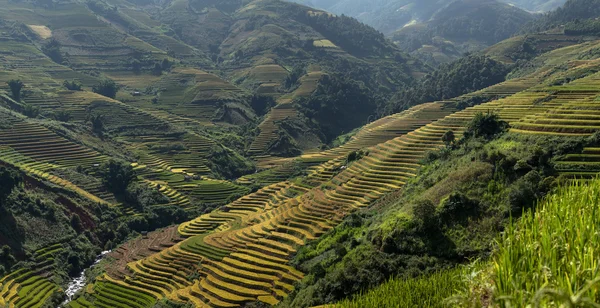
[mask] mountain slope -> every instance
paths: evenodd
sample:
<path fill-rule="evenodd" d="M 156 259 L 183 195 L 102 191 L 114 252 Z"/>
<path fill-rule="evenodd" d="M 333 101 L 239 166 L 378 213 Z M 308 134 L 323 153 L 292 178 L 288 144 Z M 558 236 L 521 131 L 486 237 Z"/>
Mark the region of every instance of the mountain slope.
<path fill-rule="evenodd" d="M 531 12 L 547 12 L 555 9 L 563 5 L 567 0 L 507 0 L 503 2 L 505 2 L 514 5 Z"/>
<path fill-rule="evenodd" d="M 436 12 L 428 21 L 407 26 L 395 32 L 391 36 L 395 43 L 404 50 L 433 64 L 447 62 L 458 58 L 467 52 L 476 52 L 510 37 L 519 31 L 523 25 L 533 20 L 532 15 L 518 8 L 494 0 L 488 1 L 460 0 L 455 1 Z"/>
<path fill-rule="evenodd" d="M 597 170 L 596 164 L 583 171 L 577 168 L 589 165 L 574 158 L 569 163 L 550 161 L 549 157 L 570 157 L 562 154 L 577 153 L 586 145 L 592 151 L 596 145 L 590 136 L 597 129 L 597 119 L 579 120 L 580 112 L 597 109 L 599 58 L 583 60 L 577 58 L 591 46 L 582 44 L 567 50 L 557 50 L 545 55 L 550 61 L 524 78 L 515 79 L 457 98 L 418 106 L 375 122 L 356 135 L 353 143 L 318 154 L 308 154 L 298 158 L 297 163 L 309 165 L 326 160 L 297 178 L 273 184 L 179 226 L 179 232 L 186 240 L 141 259 L 132 259 L 123 253 L 127 247 L 114 254 L 120 265 L 101 277 L 75 305 L 104 300 L 111 295 L 105 284 L 117 284 L 135 293 L 143 292 L 138 286 L 142 285 L 163 297 L 200 306 L 241 306 L 254 301 L 272 304 L 285 300 L 284 304 L 301 307 L 328 303 L 373 286 L 398 273 L 409 275 L 426 273 L 484 255 L 490 251 L 492 241 L 510 217 L 531 206 L 554 185 L 556 176 L 572 177 L 593 175 Z M 509 134 L 473 130 L 472 120 L 486 116 L 495 114 L 513 126 Z M 467 138 L 453 146 L 451 141 L 444 145 L 448 131 Z M 554 61 L 568 60 L 568 70 L 553 70 Z M 191 268 L 200 262 L 197 280 L 187 280 Z M 299 291 L 292 293 L 294 283 L 301 280 Z"/>

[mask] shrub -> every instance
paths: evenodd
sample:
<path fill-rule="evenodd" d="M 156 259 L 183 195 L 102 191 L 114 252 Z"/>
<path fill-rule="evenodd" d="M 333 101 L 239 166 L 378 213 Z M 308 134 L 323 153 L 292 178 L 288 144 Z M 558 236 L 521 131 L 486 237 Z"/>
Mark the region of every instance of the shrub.
<path fill-rule="evenodd" d="M 271 96 L 256 94 L 254 95 L 253 95 L 250 101 L 250 105 L 259 116 L 260 116 L 264 115 L 269 112 L 272 107 L 276 105 L 276 103 L 275 99 Z"/>
<path fill-rule="evenodd" d="M 348 164 L 355 161 L 362 159 L 365 156 L 367 156 L 367 153 L 361 150 L 357 150 L 359 151 L 353 151 L 348 154 L 347 158 L 347 162 Z"/>
<path fill-rule="evenodd" d="M 83 227 L 81 219 L 79 215 L 75 214 L 74 213 L 71 217 L 70 222 L 71 227 L 77 232 L 79 232 L 83 231 Z"/>
<path fill-rule="evenodd" d="M 111 98 L 115 98 L 118 91 L 118 87 L 114 81 L 110 79 L 104 79 L 98 84 L 93 86 L 92 91 L 98 94 Z"/>
<path fill-rule="evenodd" d="M 21 92 L 24 86 L 24 84 L 21 80 L 15 79 L 8 81 L 7 83 L 11 91 L 11 95 L 13 99 L 17 102 L 21 100 Z"/>
<path fill-rule="evenodd" d="M 166 71 L 170 69 L 172 65 L 172 63 L 166 58 L 164 58 L 161 63 L 161 67 L 163 71 Z"/>

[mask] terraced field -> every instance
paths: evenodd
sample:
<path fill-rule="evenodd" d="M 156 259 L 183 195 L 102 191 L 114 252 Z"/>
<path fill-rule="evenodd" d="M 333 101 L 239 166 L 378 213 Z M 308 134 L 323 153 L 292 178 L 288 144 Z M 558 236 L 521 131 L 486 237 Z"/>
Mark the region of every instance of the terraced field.
<path fill-rule="evenodd" d="M 257 93 L 264 95 L 279 95 L 279 88 L 282 84 L 284 80 L 288 75 L 288 71 L 284 68 L 279 65 L 275 64 L 268 64 L 264 65 L 259 65 L 254 67 L 249 70 L 248 75 L 251 79 L 260 84 L 258 90 L 257 88 Z"/>
<path fill-rule="evenodd" d="M 251 301 L 275 304 L 293 290 L 293 284 L 304 276 L 288 264 L 288 260 L 298 247 L 330 230 L 351 212 L 368 205 L 390 192 L 400 188 L 417 173 L 420 159 L 429 151 L 442 147 L 441 135 L 452 129 L 459 137 L 472 117 L 478 112 L 494 111 L 511 123 L 517 122 L 527 114 L 540 114 L 558 106 L 556 102 L 538 102 L 549 94 L 545 92 L 518 92 L 536 83 L 535 78 L 511 81 L 485 90 L 492 94 L 514 92 L 512 96 L 453 113 L 444 102 L 427 104 L 375 122 L 368 126 L 344 147 L 303 158 L 323 163 L 319 168 L 312 168 L 311 181 L 285 181 L 273 184 L 233 202 L 224 207 L 179 226 L 179 233 L 187 239 L 158 253 L 128 264 L 129 275 L 118 282 L 132 292 L 143 289 L 153 293 L 156 298 L 166 297 L 177 301 L 190 302 L 199 307 L 237 307 Z M 369 148 L 367 156 L 349 165 L 342 157 L 361 146 Z M 430 118 L 410 121 L 417 113 Z M 329 166 L 346 166 L 331 174 Z M 191 273 L 197 273 L 199 279 L 188 280 Z M 433 121 L 436 116 L 443 119 Z M 108 280 L 116 277 L 104 276 Z M 97 292 L 90 297 L 98 296 Z"/>
<path fill-rule="evenodd" d="M 211 122 L 218 107 L 217 102 L 222 102 L 235 101 L 236 95 L 241 95 L 241 90 L 238 88 L 214 75 L 199 70 L 187 68 L 177 68 L 167 75 L 160 81 L 156 85 L 160 92 L 158 104 L 155 109 L 167 110 L 171 113 L 203 122 Z"/>
<path fill-rule="evenodd" d="M 566 85 L 550 88 L 554 91 L 551 99 L 557 107 L 542 113 L 528 116 L 513 124 L 511 131 L 524 134 L 530 134 L 567 137 L 572 136 L 589 136 L 597 132 L 600 128 L 600 87 L 600 74 L 597 73 L 574 81 Z M 595 177 L 600 171 L 600 153 L 597 148 L 586 148 L 580 153 L 575 153 L 567 155 L 558 162 L 557 167 L 559 171 L 563 176 L 576 179 L 589 179 Z M 591 64 L 598 64 L 592 60 Z"/>
<path fill-rule="evenodd" d="M 273 107 L 263 122 L 258 127 L 260 132 L 251 145 L 248 152 L 251 156 L 256 156 L 260 157 L 267 153 L 272 143 L 278 139 L 279 122 L 293 120 L 298 118 L 299 114 L 295 107 L 292 103 L 295 98 L 306 97 L 310 95 L 316 90 L 317 84 L 320 79 L 325 73 L 321 71 L 320 66 L 312 65 L 307 69 L 307 74 L 300 78 L 300 84 L 298 88 L 291 93 L 279 97 L 277 101 L 277 106 Z"/>
<path fill-rule="evenodd" d="M 0 129 L 0 160 L 21 169 L 26 172 L 47 180 L 57 185 L 62 186 L 94 201 L 105 203 L 101 198 L 58 176 L 52 174 L 52 170 L 76 167 L 88 168 L 106 161 L 107 157 L 96 151 L 75 143 L 38 124 L 28 121 L 16 116 L 9 116 L 10 112 L 6 112 L 3 121 L 10 124 L 8 128 Z"/>
<path fill-rule="evenodd" d="M 263 155 L 268 151 L 269 147 L 273 141 L 277 140 L 278 136 L 279 121 L 293 120 L 299 116 L 298 112 L 292 104 L 282 104 L 273 108 L 267 117 L 259 126 L 260 133 L 252 143 L 248 152 L 250 155 L 257 156 Z"/>
<path fill-rule="evenodd" d="M 35 264 L 31 267 L 35 270 L 23 268 L 10 274 L 0 279 L 0 306 L 12 308 L 16 307 L 31 308 L 37 308 L 42 307 L 48 298 L 57 292 L 62 292 L 59 286 L 52 282 L 50 273 L 53 266 L 55 265 L 54 260 L 54 256 L 62 250 L 62 244 L 56 244 L 36 251 L 33 258 Z"/>

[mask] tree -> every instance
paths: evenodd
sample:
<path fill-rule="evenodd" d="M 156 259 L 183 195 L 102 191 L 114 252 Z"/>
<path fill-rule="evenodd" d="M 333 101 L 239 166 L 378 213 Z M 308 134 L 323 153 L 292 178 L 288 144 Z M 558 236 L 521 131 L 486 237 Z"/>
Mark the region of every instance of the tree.
<path fill-rule="evenodd" d="M 110 79 L 104 79 L 98 84 L 93 86 L 92 91 L 98 94 L 111 98 L 115 98 L 118 91 L 118 87 L 114 81 Z"/>
<path fill-rule="evenodd" d="M 102 136 L 102 135 L 104 131 L 104 116 L 100 114 L 92 114 L 89 118 L 89 120 L 92 125 L 92 131 L 98 135 L 98 136 Z"/>
<path fill-rule="evenodd" d="M 40 113 L 40 108 L 36 106 L 28 105 L 30 104 L 25 104 L 25 105 L 22 111 L 23 114 L 31 118 L 37 118 Z"/>
<path fill-rule="evenodd" d="M 65 80 L 63 83 L 63 86 L 67 89 L 73 91 L 81 91 L 82 87 L 82 84 L 78 81 L 74 80 L 70 81 Z"/>
<path fill-rule="evenodd" d="M 500 118 L 497 114 L 489 112 L 484 114 L 485 113 L 478 112 L 468 126 L 466 131 L 464 135 L 467 138 L 479 138 L 481 137 L 489 140 L 506 131 L 509 127 L 508 123 Z"/>
<path fill-rule="evenodd" d="M 24 86 L 23 82 L 17 79 L 14 79 L 7 82 L 7 83 L 11 91 L 12 97 L 17 102 L 21 100 L 21 92 Z"/>
<path fill-rule="evenodd" d="M 136 178 L 136 174 L 132 166 L 126 162 L 112 159 L 100 166 L 100 171 L 99 173 L 102 179 L 105 186 L 112 192 L 116 194 L 122 194 L 126 192 L 127 188 L 131 182 Z"/>
<path fill-rule="evenodd" d="M 141 72 L 142 67 L 141 63 L 138 59 L 134 59 L 131 64 L 132 70 L 134 73 L 135 74 L 140 74 Z"/>
<path fill-rule="evenodd" d="M 61 110 L 54 113 L 54 116 L 55 120 L 63 122 L 68 122 L 73 118 L 70 112 L 65 110 Z"/>
<path fill-rule="evenodd" d="M 80 216 L 76 214 L 74 214 L 71 216 L 70 223 L 72 228 L 77 232 L 82 232 L 83 230 L 83 226 L 82 221 Z"/>
<path fill-rule="evenodd" d="M 169 70 L 171 68 L 172 64 L 167 58 L 164 58 L 161 63 L 161 67 L 163 71 Z"/>
<path fill-rule="evenodd" d="M 8 197 L 15 187 L 17 187 L 22 181 L 22 179 L 18 173 L 11 169 L 7 169 L 6 167 L 0 166 L 0 205 L 3 204 L 4 200 Z"/>
<path fill-rule="evenodd" d="M 64 62 L 64 57 L 60 49 L 61 45 L 57 40 L 53 39 L 46 44 L 42 47 L 42 52 L 55 62 L 61 64 Z"/>
<path fill-rule="evenodd" d="M 3 264 L 5 268 L 9 268 L 16 263 L 16 259 L 15 258 L 12 254 L 12 249 L 7 245 L 2 246 L 2 247 L 0 251 L 0 264 Z"/>
<path fill-rule="evenodd" d="M 442 141 L 446 144 L 444 145 L 449 146 L 454 143 L 455 139 L 455 135 L 453 131 L 452 130 L 448 130 L 447 133 L 446 131 L 442 137 Z"/>
<path fill-rule="evenodd" d="M 154 67 L 152 71 L 154 75 L 160 76 L 162 74 L 162 70 L 163 70 L 160 64 L 159 63 L 155 63 Z"/>

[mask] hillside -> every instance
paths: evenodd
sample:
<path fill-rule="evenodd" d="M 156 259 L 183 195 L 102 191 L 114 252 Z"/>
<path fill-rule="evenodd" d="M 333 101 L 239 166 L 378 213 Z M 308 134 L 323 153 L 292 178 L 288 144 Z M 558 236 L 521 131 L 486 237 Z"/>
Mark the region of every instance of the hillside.
<path fill-rule="evenodd" d="M 598 301 L 594 287 L 585 288 L 585 280 L 598 281 L 592 252 L 594 228 L 583 230 L 581 225 L 596 223 L 592 214 L 576 220 L 577 212 L 594 213 L 595 178 L 600 171 L 600 28 L 594 11 L 587 1 L 569 0 L 564 8 L 526 24 L 543 26 L 540 30 L 499 41 L 531 17 L 528 12 L 494 1 L 419 2 L 405 9 L 432 10 L 424 27 L 446 40 L 493 45 L 481 52 L 469 54 L 433 68 L 405 52 L 379 32 L 353 18 L 278 0 L 172 0 L 0 1 L 0 283 L 0 307 L 136 307 L 310 307 L 339 303 L 341 307 L 467 306 L 542 302 L 549 306 L 563 300 L 575 306 Z M 496 31 L 479 26 L 493 21 Z M 536 261 L 535 254 L 544 254 L 543 262 Z"/>
<path fill-rule="evenodd" d="M 124 292 L 193 303 L 197 306 L 237 306 L 252 300 L 274 305 L 292 291 L 294 282 L 303 281 L 284 303 L 293 306 L 317 305 L 337 300 L 382 282 L 392 274 L 424 273 L 464 262 L 491 251 L 489 245 L 509 219 L 509 214 L 517 215 L 561 182 L 555 179 L 594 175 L 597 171 L 595 165 L 577 159 L 581 154 L 592 159 L 597 140 L 587 137 L 595 133 L 596 119 L 583 120 L 581 112 L 591 113 L 600 94 L 597 89 L 599 63 L 597 58 L 581 61 L 576 58 L 590 46 L 584 43 L 575 48 L 556 50 L 544 56 L 549 59 L 569 59 L 570 69 L 547 74 L 552 62 L 523 78 L 511 80 L 456 99 L 421 105 L 375 122 L 361 130 L 346 145 L 318 154 L 306 154 L 289 163 L 311 165 L 307 175 L 275 183 L 235 201 L 217 210 L 180 225 L 177 232 L 186 239 L 149 256 L 131 257 L 125 245 L 112 254 L 116 266 L 97 279 L 92 292 L 77 300 L 74 306 L 110 300 L 112 292 Z M 498 115 L 499 131 L 477 131 L 473 119 L 484 117 L 480 112 Z M 463 106 L 465 99 L 482 96 L 486 102 L 472 107 Z M 444 146 L 443 137 L 449 130 L 454 132 L 457 144 Z M 199 261 L 198 280 L 187 280 L 190 271 Z M 510 124 L 510 130 L 504 134 L 500 119 Z M 567 83 L 555 83 L 569 76 L 579 76 Z M 121 302 L 131 304 L 131 300 L 122 298 Z"/>
<path fill-rule="evenodd" d="M 154 230 L 152 242 L 138 253 L 146 254 L 182 241 L 174 225 L 192 219 L 261 188 L 260 183 L 239 177 L 255 172 L 256 166 L 250 156 L 268 154 L 293 155 L 306 148 L 315 149 L 344 132 L 364 124 L 386 97 L 429 70 L 385 40 L 382 35 L 352 19 L 331 16 L 323 12 L 289 3 L 268 0 L 249 3 L 159 2 L 136 3 L 123 1 L 3 2 L 0 11 L 0 66 L 0 179 L 2 183 L 0 237 L 0 306 L 58 306 L 64 300 L 66 287 L 72 278 L 90 265 L 101 251 L 114 249 L 127 240 Z M 337 96 L 339 87 L 355 87 L 355 102 L 346 102 L 342 96 L 331 106 L 301 105 L 301 100 L 318 91 L 318 96 Z M 343 126 L 324 129 L 321 125 L 333 110 Z M 138 299 L 146 305 L 156 300 L 151 293 Z M 124 265 L 139 256 L 125 253 Z M 115 306 L 115 302 L 107 299 L 104 305 Z M 322 79 L 330 81 L 319 88 Z"/>

